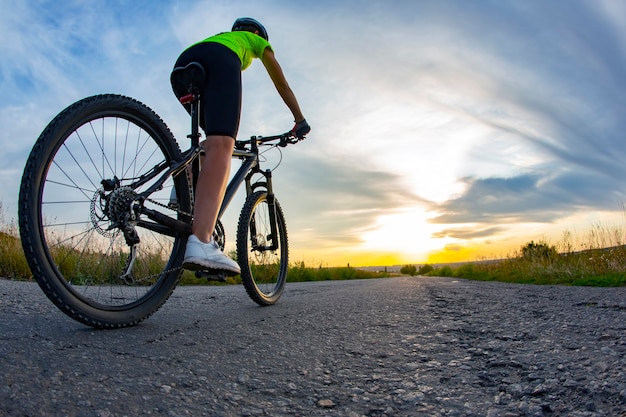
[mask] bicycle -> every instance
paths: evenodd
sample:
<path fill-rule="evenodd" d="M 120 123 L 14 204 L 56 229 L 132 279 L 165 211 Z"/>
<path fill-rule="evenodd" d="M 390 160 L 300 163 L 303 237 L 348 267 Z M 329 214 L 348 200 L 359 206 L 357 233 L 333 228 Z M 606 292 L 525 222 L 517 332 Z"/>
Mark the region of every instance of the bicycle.
<path fill-rule="evenodd" d="M 124 95 L 104 94 L 85 98 L 67 107 L 51 121 L 38 138 L 28 158 L 22 178 L 19 197 L 19 222 L 22 245 L 34 277 L 48 298 L 63 312 L 77 321 L 96 328 L 116 328 L 136 325 L 156 312 L 167 300 L 180 280 L 187 237 L 191 232 L 194 194 L 202 149 L 200 145 L 199 120 L 201 101 L 199 93 L 204 71 L 198 62 L 173 71 L 172 80 L 189 92 L 179 100 L 191 109 L 191 146 L 183 153 L 165 122 L 145 104 Z M 239 217 L 236 235 L 237 260 L 241 268 L 241 280 L 250 298 L 262 306 L 273 305 L 283 293 L 288 270 L 288 241 L 284 214 L 273 190 L 271 169 L 261 170 L 260 147 L 281 148 L 305 139 L 286 134 L 271 136 L 252 136 L 250 140 L 236 141 L 233 156 L 242 162 L 228 185 L 213 236 L 223 251 L 226 233 L 220 220 L 241 184 L 245 183 L 246 199 Z M 225 280 L 225 275 L 212 270 L 195 273 L 208 279 Z"/>

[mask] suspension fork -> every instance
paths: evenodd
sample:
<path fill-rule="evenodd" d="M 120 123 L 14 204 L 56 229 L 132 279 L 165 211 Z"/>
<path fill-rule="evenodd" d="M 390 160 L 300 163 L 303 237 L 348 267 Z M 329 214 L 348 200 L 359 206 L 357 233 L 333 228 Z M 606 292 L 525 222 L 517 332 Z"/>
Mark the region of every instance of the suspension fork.
<path fill-rule="evenodd" d="M 250 231 L 253 241 L 252 243 L 254 248 L 258 248 L 264 250 L 277 250 L 279 246 L 278 222 L 276 212 L 276 203 L 275 196 L 273 192 L 272 173 L 269 169 L 264 172 L 260 170 L 256 172 L 263 175 L 265 179 L 265 184 L 259 183 L 251 184 L 251 176 L 255 173 L 253 172 L 248 175 L 246 179 L 246 190 L 248 195 L 250 195 L 254 192 L 255 186 L 264 186 L 266 190 L 266 199 L 268 206 L 268 212 L 270 220 L 270 236 L 266 236 L 266 241 L 271 241 L 271 245 L 260 248 L 259 247 L 255 237 L 257 233 L 255 220 L 253 218 L 250 224 Z"/>
<path fill-rule="evenodd" d="M 270 170 L 266 170 L 267 188 L 267 198 L 270 221 L 271 234 L 272 236 L 271 241 L 272 243 L 270 247 L 271 251 L 277 250 L 279 245 L 278 220 L 277 222 L 276 207 L 275 196 L 273 192 L 272 181 L 272 175 Z"/>

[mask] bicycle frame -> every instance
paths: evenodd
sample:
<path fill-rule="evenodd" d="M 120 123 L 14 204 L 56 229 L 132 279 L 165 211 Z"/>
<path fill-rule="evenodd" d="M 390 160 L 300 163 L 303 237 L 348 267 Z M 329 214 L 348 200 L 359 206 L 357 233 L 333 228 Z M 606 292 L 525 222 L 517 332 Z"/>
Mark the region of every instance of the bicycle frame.
<path fill-rule="evenodd" d="M 259 166 L 258 144 L 280 139 L 279 146 L 285 146 L 289 143 L 286 134 L 267 137 L 260 137 L 254 136 L 248 141 L 236 141 L 232 157 L 241 159 L 242 163 L 227 186 L 224 198 L 218 214 L 218 219 L 220 219 L 233 199 L 242 183 L 246 184 L 246 193 L 248 196 L 260 188 L 266 192 L 271 222 L 270 229 L 273 236 L 277 236 L 277 230 L 271 170 L 261 170 Z M 199 129 L 199 116 L 198 112 L 200 104 L 197 96 L 181 98 L 181 102 L 190 98 L 192 126 L 191 132 L 188 136 L 191 140 L 191 146 L 180 161 L 175 161 L 168 169 L 168 163 L 164 162 L 154 167 L 150 173 L 141 177 L 131 185 L 133 189 L 151 181 L 161 173 L 161 177 L 139 196 L 139 202 L 147 199 L 152 193 L 161 189 L 168 178 L 183 172 L 190 165 L 192 166 L 193 190 L 195 192 L 200 165 L 200 157 L 203 151 L 199 143 L 200 136 Z M 140 219 L 136 222 L 138 226 L 163 234 L 174 236 L 178 234 L 187 235 L 191 234 L 191 226 L 190 221 L 178 220 L 163 214 L 156 210 L 146 208 L 143 204 L 138 204 L 136 208 L 139 213 L 143 214 L 156 223 L 147 222 Z M 272 243 L 270 247 L 260 248 L 264 250 L 275 250 L 278 246 L 276 239 L 271 239 Z M 263 175 L 264 181 L 252 182 L 252 177 L 257 174 Z M 249 149 L 245 146 L 249 145 Z"/>

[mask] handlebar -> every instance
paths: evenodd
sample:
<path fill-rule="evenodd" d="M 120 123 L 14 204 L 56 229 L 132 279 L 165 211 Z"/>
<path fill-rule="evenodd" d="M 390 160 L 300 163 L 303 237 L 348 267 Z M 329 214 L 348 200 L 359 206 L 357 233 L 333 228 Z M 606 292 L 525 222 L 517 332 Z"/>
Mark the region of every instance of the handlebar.
<path fill-rule="evenodd" d="M 305 139 L 305 136 L 300 138 L 296 136 L 291 132 L 287 132 L 282 134 L 277 135 L 263 136 L 253 136 L 248 140 L 241 141 L 237 140 L 236 143 L 236 149 L 244 149 L 246 145 L 252 145 L 254 141 L 254 143 L 258 145 L 261 144 L 278 141 L 275 145 L 282 147 L 285 147 L 289 144 L 294 144 L 300 141 Z"/>

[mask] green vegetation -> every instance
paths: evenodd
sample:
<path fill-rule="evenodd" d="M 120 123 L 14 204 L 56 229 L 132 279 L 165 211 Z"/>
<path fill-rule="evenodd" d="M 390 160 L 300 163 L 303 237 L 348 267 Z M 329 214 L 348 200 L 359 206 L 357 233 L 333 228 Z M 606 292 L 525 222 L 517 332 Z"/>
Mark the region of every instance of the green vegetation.
<path fill-rule="evenodd" d="M 287 279 L 288 282 L 318 281 L 339 280 L 343 280 L 364 279 L 390 277 L 390 273 L 384 272 L 368 271 L 348 266 L 346 267 L 332 267 L 332 268 L 320 266 L 316 268 L 307 267 L 303 261 L 290 266 Z"/>
<path fill-rule="evenodd" d="M 415 276 L 417 272 L 417 267 L 414 265 L 406 265 L 401 268 L 400 272 L 405 275 Z"/>
<path fill-rule="evenodd" d="M 337 280 L 350 280 L 361 279 L 384 278 L 392 275 L 386 272 L 369 271 L 348 266 L 344 267 L 323 267 L 325 266 L 311 267 L 307 266 L 304 262 L 298 262 L 290 265 L 286 282 L 328 281 Z M 188 271 L 184 271 L 179 285 L 206 285 L 208 280 L 201 278 L 196 278 L 194 273 Z M 240 276 L 227 278 L 227 283 L 211 282 L 208 283 L 212 285 L 224 285 L 241 284 L 241 280 Z"/>
<path fill-rule="evenodd" d="M 54 249 L 57 259 L 62 258 L 61 272 L 75 283 L 80 283 L 88 281 L 93 284 L 93 276 L 103 275 L 101 270 L 104 266 L 119 272 L 119 266 L 113 264 L 125 261 L 123 256 L 107 256 L 96 251 L 87 253 L 79 253 L 66 245 L 60 244 Z M 4 212 L 0 201 L 0 277 L 27 280 L 32 279 L 32 275 L 23 252 L 16 223 L 12 221 L 8 224 L 4 219 Z M 303 261 L 290 266 L 288 277 L 288 282 L 363 279 L 389 277 L 389 273 L 362 270 L 348 266 L 344 267 L 329 268 L 320 266 L 316 268 L 305 266 Z M 159 253 L 150 254 L 134 266 L 141 269 L 141 275 L 157 274 L 163 267 L 163 260 Z M 207 285 L 207 280 L 203 278 L 196 278 L 194 273 L 190 271 L 184 271 L 180 281 L 180 285 Z M 241 284 L 241 277 L 237 276 L 232 278 L 228 278 L 226 284 Z M 209 282 L 213 285 L 224 285 L 224 283 Z M 80 262 L 81 268 L 76 268 L 76 262 Z M 234 252 L 229 255 L 234 257 Z"/>
<path fill-rule="evenodd" d="M 31 273 L 22 249 L 20 240 L 16 238 L 15 225 L 11 225 L 12 232 L 5 229 L 0 231 L 0 277 L 18 279 L 22 279 L 31 277 Z"/>
<path fill-rule="evenodd" d="M 596 226 L 588 233 L 583 244 L 573 245 L 571 234 L 566 233 L 560 245 L 556 246 L 544 241 L 536 242 L 532 241 L 522 246 L 519 251 L 501 260 L 480 260 L 464 264 L 435 266 L 427 264 L 419 266 L 407 264 L 400 269 L 402 274 L 411 276 L 420 275 L 454 277 L 477 280 L 559 285 L 604 286 L 626 286 L 626 246 L 622 240 L 626 237 L 623 230 L 619 228 L 612 229 Z M 15 221 L 6 222 L 0 201 L 0 277 L 16 279 L 31 279 L 32 276 L 23 253 Z M 306 266 L 304 262 L 297 262 L 289 266 L 288 282 L 364 279 L 388 277 L 392 275 L 385 270 L 381 272 L 365 270 L 349 266 L 332 268 L 320 266 L 316 267 Z M 191 272 L 185 271 L 181 280 L 182 285 L 200 285 L 208 283 L 205 279 L 199 279 Z M 162 265 L 162 261 L 156 254 L 152 263 L 149 259 L 143 267 L 156 273 Z M 81 264 L 85 265 L 85 259 L 93 258 L 94 268 L 103 263 L 101 254 L 93 253 L 91 257 L 82 253 Z M 71 252 L 66 259 L 67 272 L 71 271 Z M 237 284 L 241 282 L 239 277 L 228 279 L 227 284 Z M 86 277 L 76 277 L 77 282 Z M 82 267 L 83 274 L 88 270 Z M 59 251 L 65 250 L 60 246 Z M 574 250 L 575 246 L 581 249 Z"/>
<path fill-rule="evenodd" d="M 463 264 L 456 267 L 448 265 L 436 268 L 424 275 L 437 276 L 456 277 L 476 280 L 534 284 L 557 285 L 601 286 L 605 287 L 626 285 L 626 246 L 622 244 L 606 248 L 589 248 L 579 251 L 559 252 L 557 247 L 544 242 L 536 243 L 532 241 L 522 246 L 519 252 L 506 259 L 490 261 L 486 260 Z"/>

